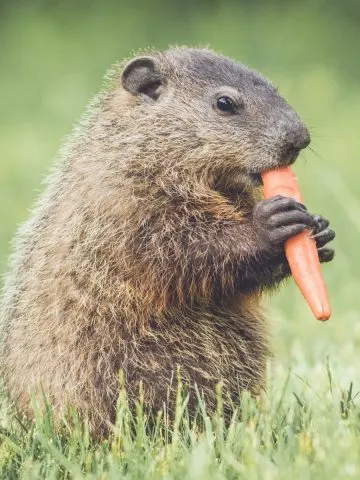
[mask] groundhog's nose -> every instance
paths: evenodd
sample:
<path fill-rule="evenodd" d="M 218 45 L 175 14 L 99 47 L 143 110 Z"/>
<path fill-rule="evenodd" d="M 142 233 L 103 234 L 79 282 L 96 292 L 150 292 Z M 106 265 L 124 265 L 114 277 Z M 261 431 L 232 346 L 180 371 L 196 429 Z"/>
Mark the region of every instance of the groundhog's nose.
<path fill-rule="evenodd" d="M 286 144 L 284 153 L 286 154 L 283 159 L 284 163 L 289 164 L 294 163 L 300 152 L 300 151 L 308 146 L 310 142 L 310 134 L 305 126 L 302 125 L 290 131 L 286 136 L 285 142 Z"/>
<path fill-rule="evenodd" d="M 299 126 L 290 131 L 287 136 L 286 139 L 288 146 L 294 149 L 300 150 L 306 148 L 310 143 L 311 137 L 310 139 L 310 134 L 307 128 L 303 125 L 299 125 Z"/>

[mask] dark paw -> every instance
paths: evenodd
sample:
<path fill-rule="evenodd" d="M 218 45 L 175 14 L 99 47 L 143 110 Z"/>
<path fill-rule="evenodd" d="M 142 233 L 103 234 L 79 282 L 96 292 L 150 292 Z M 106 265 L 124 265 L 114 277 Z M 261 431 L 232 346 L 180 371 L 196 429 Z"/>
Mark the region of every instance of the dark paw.
<path fill-rule="evenodd" d="M 332 229 L 328 228 L 329 226 L 329 221 L 318 215 L 313 215 L 314 225 L 312 229 L 313 235 L 312 235 L 316 242 L 318 248 L 322 247 L 335 238 L 335 233 Z"/>
<path fill-rule="evenodd" d="M 325 246 L 328 242 L 332 241 L 335 237 L 335 232 L 329 228 L 329 220 L 325 219 L 319 215 L 313 215 L 314 225 L 312 229 L 312 236 L 315 240 L 317 245 L 320 262 L 328 262 L 333 259 L 335 254 L 334 250 Z"/>
<path fill-rule="evenodd" d="M 279 252 L 283 250 L 285 242 L 290 238 L 302 232 L 307 229 L 313 229 L 315 225 L 313 216 L 308 213 L 304 205 L 290 198 L 281 196 L 275 196 L 273 198 L 259 202 L 254 208 L 253 217 L 254 227 L 259 236 L 259 241 L 268 251 Z"/>

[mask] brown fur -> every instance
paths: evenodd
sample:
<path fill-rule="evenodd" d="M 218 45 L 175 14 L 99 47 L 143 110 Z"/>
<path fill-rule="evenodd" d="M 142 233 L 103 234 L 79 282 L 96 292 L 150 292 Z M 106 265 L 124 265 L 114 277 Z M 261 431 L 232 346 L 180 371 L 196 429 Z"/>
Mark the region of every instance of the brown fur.
<path fill-rule="evenodd" d="M 209 51 L 181 48 L 151 55 L 161 64 L 161 74 L 166 80 L 162 100 L 151 104 L 122 88 L 119 81 L 123 65 L 116 67 L 104 92 L 98 97 L 62 154 L 62 160 L 49 178 L 47 188 L 29 220 L 21 229 L 17 237 L 12 269 L 5 286 L 2 319 L 4 345 L 1 361 L 8 391 L 22 409 L 28 409 L 30 392 L 42 386 L 61 415 L 69 404 L 89 413 L 92 427 L 97 430 L 113 420 L 119 387 L 117 373 L 122 368 L 126 374 L 127 390 L 131 403 L 138 397 L 139 381 L 143 383 L 145 407 L 161 409 L 174 373 L 179 366 L 182 378 L 203 392 L 210 411 L 215 405 L 215 385 L 222 379 L 225 392 L 235 401 L 243 388 L 256 394 L 264 383 L 265 365 L 268 357 L 267 332 L 260 305 L 263 282 L 257 278 L 271 276 L 271 266 L 260 258 L 251 220 L 252 211 L 259 194 L 248 175 L 251 164 L 259 168 L 275 166 L 282 143 L 282 131 L 276 120 L 282 112 L 291 121 L 298 121 L 296 115 L 264 78 L 248 69 Z M 202 104 L 203 93 L 226 84 L 234 88 L 237 77 L 249 112 L 239 127 L 228 127 L 225 119 Z M 190 406 L 195 405 L 192 392 Z"/>

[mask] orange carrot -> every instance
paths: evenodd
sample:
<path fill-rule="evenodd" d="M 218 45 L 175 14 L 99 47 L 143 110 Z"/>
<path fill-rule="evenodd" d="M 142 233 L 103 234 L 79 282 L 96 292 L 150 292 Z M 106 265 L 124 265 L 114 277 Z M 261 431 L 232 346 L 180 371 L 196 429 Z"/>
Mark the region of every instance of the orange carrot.
<path fill-rule="evenodd" d="M 315 316 L 319 320 L 326 320 L 330 318 L 331 313 L 326 286 L 321 272 L 319 259 L 315 240 L 310 237 L 307 230 L 286 241 L 285 252 L 295 281 L 310 307 Z M 278 195 L 290 197 L 302 203 L 302 198 L 297 180 L 290 167 L 287 167 L 265 172 L 262 175 L 264 195 L 266 199 Z"/>

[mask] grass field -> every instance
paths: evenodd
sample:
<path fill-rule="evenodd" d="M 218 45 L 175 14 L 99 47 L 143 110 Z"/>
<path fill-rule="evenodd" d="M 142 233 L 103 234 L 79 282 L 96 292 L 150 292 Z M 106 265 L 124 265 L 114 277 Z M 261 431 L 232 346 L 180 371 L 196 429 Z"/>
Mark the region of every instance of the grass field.
<path fill-rule="evenodd" d="M 102 75 L 110 64 L 135 49 L 151 45 L 161 47 L 176 43 L 207 44 L 262 71 L 270 77 L 308 125 L 312 134 L 312 149 L 303 153 L 296 166 L 308 208 L 329 218 L 337 234 L 335 261 L 323 267 L 333 307 L 333 318 L 327 323 L 315 322 L 293 284 L 286 285 L 280 293 L 266 301 L 272 323 L 274 359 L 270 365 L 267 394 L 260 406 L 245 396 L 242 419 L 235 419 L 229 429 L 223 427 L 220 417 L 204 418 L 204 429 L 189 425 L 183 407 L 179 404 L 175 426 L 148 432 L 140 407 L 137 418 L 131 420 L 124 398 L 119 402 L 119 416 L 113 440 L 96 445 L 92 444 L 83 425 L 54 429 L 50 415 L 31 424 L 21 425 L 8 411 L 5 399 L 0 400 L 0 479 L 49 479 L 67 478 L 196 479 L 341 479 L 360 478 L 360 292 L 360 189 L 360 136 L 358 132 L 360 113 L 359 65 L 357 48 L 360 38 L 356 15 L 340 15 L 332 2 L 279 2 L 242 6 L 231 1 L 200 3 L 198 7 L 157 0 L 153 9 L 145 0 L 136 12 L 130 2 L 94 2 L 76 10 L 67 2 L 45 8 L 39 0 L 33 4 L 17 2 L 16 6 L 0 7 L 1 76 L 0 137 L 0 272 L 5 273 L 10 241 L 17 224 L 25 219 L 60 144 L 90 97 L 99 87 Z M 153 25 L 162 11 L 161 29 Z"/>

